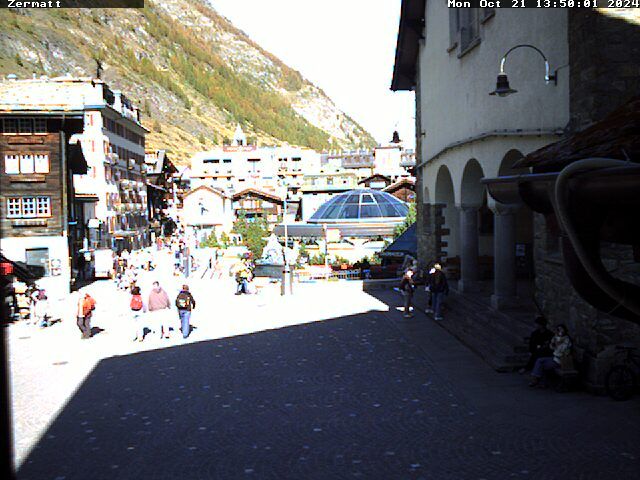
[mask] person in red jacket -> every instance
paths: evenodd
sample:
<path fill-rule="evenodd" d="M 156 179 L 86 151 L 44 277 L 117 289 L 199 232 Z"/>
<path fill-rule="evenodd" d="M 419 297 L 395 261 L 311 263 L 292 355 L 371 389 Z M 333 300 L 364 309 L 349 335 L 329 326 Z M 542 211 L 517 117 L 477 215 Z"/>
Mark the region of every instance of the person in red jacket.
<path fill-rule="evenodd" d="M 142 342 L 144 338 L 144 328 L 143 315 L 146 311 L 146 307 L 142 299 L 140 288 L 137 286 L 133 286 L 131 290 L 130 308 L 135 326 L 136 336 L 134 341 Z"/>
<path fill-rule="evenodd" d="M 82 334 L 81 338 L 86 339 L 91 338 L 91 325 L 92 313 L 95 308 L 95 301 L 87 291 L 85 294 L 80 296 L 78 304 L 77 317 L 77 324 Z"/>

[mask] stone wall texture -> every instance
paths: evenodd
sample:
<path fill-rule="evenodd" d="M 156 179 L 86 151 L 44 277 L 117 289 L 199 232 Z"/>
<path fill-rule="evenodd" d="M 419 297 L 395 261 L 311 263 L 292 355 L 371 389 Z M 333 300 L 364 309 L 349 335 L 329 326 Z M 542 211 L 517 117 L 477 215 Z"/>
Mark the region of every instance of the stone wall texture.
<path fill-rule="evenodd" d="M 536 276 L 536 299 L 552 325 L 563 323 L 567 325 L 575 345 L 576 359 L 580 365 L 585 386 L 595 392 L 602 392 L 605 376 L 615 358 L 615 345 L 622 344 L 640 346 L 640 325 L 601 312 L 592 307 L 574 291 L 566 275 L 561 254 L 556 250 L 549 251 L 547 245 L 556 245 L 552 238 L 546 237 L 557 233 L 548 231 L 545 219 L 542 215 L 536 213 L 534 221 L 536 234 L 534 252 Z M 616 278 L 640 284 L 640 264 L 634 262 L 631 247 L 620 245 L 603 245 L 602 252 L 603 264 Z"/>
<path fill-rule="evenodd" d="M 640 10 L 631 8 L 621 9 L 569 9 L 570 101 L 571 130 L 580 130 L 590 124 L 600 120 L 609 113 L 627 102 L 630 98 L 640 95 Z"/>
<path fill-rule="evenodd" d="M 609 113 L 640 93 L 640 12 L 636 9 L 570 9 L 569 15 L 570 101 L 570 134 L 604 118 Z M 557 229 L 552 228 L 542 215 L 536 214 L 534 219 L 535 233 L 534 257 L 536 276 L 536 299 L 552 324 L 566 323 L 574 341 L 576 354 L 586 387 L 597 392 L 602 392 L 606 374 L 616 357 L 615 344 L 640 345 L 640 325 L 601 312 L 592 307 L 575 292 L 566 276 L 562 257 L 558 247 Z M 640 264 L 634 262 L 631 246 L 622 245 L 602 245 L 603 264 L 614 277 L 640 284 Z"/>

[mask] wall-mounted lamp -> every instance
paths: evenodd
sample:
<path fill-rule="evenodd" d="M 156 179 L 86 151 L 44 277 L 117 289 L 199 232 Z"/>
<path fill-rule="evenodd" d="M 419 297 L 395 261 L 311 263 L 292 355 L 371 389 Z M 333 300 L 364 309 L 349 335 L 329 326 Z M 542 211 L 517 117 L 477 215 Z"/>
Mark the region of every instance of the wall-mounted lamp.
<path fill-rule="evenodd" d="M 523 47 L 531 48 L 539 53 L 543 58 L 545 66 L 545 83 L 548 84 L 552 82 L 557 86 L 557 69 L 552 76 L 550 73 L 550 69 L 548 61 L 546 57 L 540 49 L 532 45 L 526 44 L 521 44 L 510 48 L 502 58 L 500 64 L 500 72 L 497 79 L 496 89 L 488 94 L 503 97 L 517 92 L 517 90 L 511 89 L 509 85 L 508 77 L 504 71 L 504 66 L 508 55 L 514 50 Z"/>

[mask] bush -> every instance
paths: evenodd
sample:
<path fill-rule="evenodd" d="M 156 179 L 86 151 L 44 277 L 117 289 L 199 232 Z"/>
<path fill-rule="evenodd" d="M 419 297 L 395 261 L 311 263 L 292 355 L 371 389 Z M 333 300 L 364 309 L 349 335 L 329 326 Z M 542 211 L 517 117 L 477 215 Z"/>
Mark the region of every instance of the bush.
<path fill-rule="evenodd" d="M 215 231 L 209 235 L 207 239 L 206 239 L 200 243 L 200 247 L 205 248 L 209 247 L 210 248 L 220 248 L 221 246 L 219 242 L 216 234 Z"/>
<path fill-rule="evenodd" d="M 309 259 L 309 264 L 312 265 L 324 265 L 325 263 L 325 255 L 324 253 L 320 253 L 320 254 L 312 256 Z"/>
<path fill-rule="evenodd" d="M 221 236 L 220 237 L 220 242 L 222 246 L 222 248 L 226 248 L 225 249 L 230 245 L 230 239 L 226 232 L 222 232 Z"/>
<path fill-rule="evenodd" d="M 349 265 L 351 265 L 348 259 L 345 258 L 338 255 L 337 255 L 333 261 L 331 263 L 332 266 L 339 267 L 343 265 L 351 266 Z"/>

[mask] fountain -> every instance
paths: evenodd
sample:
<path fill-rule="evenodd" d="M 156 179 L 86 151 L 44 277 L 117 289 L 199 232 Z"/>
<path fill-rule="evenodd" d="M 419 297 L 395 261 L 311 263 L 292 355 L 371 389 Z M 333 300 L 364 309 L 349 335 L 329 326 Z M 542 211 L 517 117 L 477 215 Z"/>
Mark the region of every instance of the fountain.
<path fill-rule="evenodd" d="M 254 275 L 257 277 L 264 277 L 279 278 L 281 277 L 284 265 L 284 255 L 283 248 L 280 244 L 276 235 L 275 234 L 271 234 L 263 250 L 261 258 L 256 260 L 255 263 Z"/>
<path fill-rule="evenodd" d="M 255 266 L 254 275 L 258 277 L 263 277 L 280 278 L 284 269 L 284 261 L 285 257 L 289 265 L 294 266 L 298 260 L 300 247 L 296 241 L 293 248 L 287 248 L 282 246 L 275 234 L 271 234 L 264 248 L 260 259 L 255 261 Z"/>

